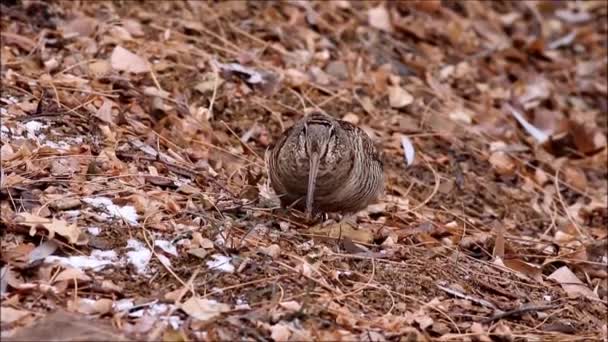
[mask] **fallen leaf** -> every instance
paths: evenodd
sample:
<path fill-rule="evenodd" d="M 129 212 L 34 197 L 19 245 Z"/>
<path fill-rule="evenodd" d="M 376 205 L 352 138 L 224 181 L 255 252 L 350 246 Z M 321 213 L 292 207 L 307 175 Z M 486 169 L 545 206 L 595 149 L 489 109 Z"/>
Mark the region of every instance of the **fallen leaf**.
<path fill-rule="evenodd" d="M 275 258 L 279 255 L 281 250 L 279 246 L 280 245 L 274 244 L 271 245 L 266 247 L 266 246 L 261 247 L 260 250 L 262 253 L 274 259 Z"/>
<path fill-rule="evenodd" d="M 103 298 L 98 300 L 94 300 L 86 298 L 78 298 L 75 300 L 68 300 L 67 307 L 70 311 L 73 311 L 85 314 L 104 314 L 110 312 L 112 309 L 113 301 L 107 298 Z"/>
<path fill-rule="evenodd" d="M 456 109 L 452 111 L 450 111 L 448 115 L 450 119 L 456 122 L 458 122 L 469 125 L 473 122 L 473 115 L 474 114 L 467 110 L 461 109 Z"/>
<path fill-rule="evenodd" d="M 325 236 L 336 239 L 346 237 L 350 238 L 353 242 L 368 243 L 372 243 L 374 239 L 373 233 L 369 230 L 365 229 L 357 229 L 351 226 L 350 224 L 342 222 L 338 222 L 324 227 L 320 225 L 315 226 L 309 229 L 309 233 L 314 235 Z"/>
<path fill-rule="evenodd" d="M 111 325 L 99 320 L 89 320 L 84 315 L 65 312 L 61 310 L 50 314 L 28 326 L 21 328 L 10 338 L 5 341 L 43 341 L 47 340 L 51 337 L 55 341 L 129 341 L 126 337 L 118 333 Z"/>
<path fill-rule="evenodd" d="M 19 320 L 31 314 L 32 313 L 28 311 L 15 309 L 11 307 L 6 306 L 2 306 L 0 309 L 0 322 L 5 323 L 11 323 Z"/>
<path fill-rule="evenodd" d="M 512 175 L 516 169 L 516 165 L 513 159 L 506 153 L 502 151 L 494 151 L 490 156 L 489 161 L 490 163 L 496 171 L 498 173 L 502 175 Z"/>
<path fill-rule="evenodd" d="M 415 158 L 415 150 L 413 145 L 411 141 L 407 136 L 403 135 L 401 137 L 401 143 L 404 150 L 404 155 L 406 163 L 407 166 L 411 166 L 414 162 Z"/>
<path fill-rule="evenodd" d="M 401 87 L 397 86 L 392 86 L 388 88 L 389 103 L 392 108 L 401 108 L 406 106 L 412 103 L 414 99 L 411 94 Z"/>
<path fill-rule="evenodd" d="M 112 114 L 112 108 L 114 104 L 113 102 L 107 99 L 104 99 L 103 103 L 99 108 L 95 114 L 95 116 L 101 120 L 102 121 L 113 125 L 114 121 Z"/>
<path fill-rule="evenodd" d="M 41 227 L 45 228 L 48 231 L 49 239 L 53 239 L 55 234 L 58 234 L 68 239 L 68 243 L 78 244 L 82 244 L 86 243 L 86 238 L 79 228 L 76 224 L 70 224 L 66 221 L 53 218 L 49 219 L 28 213 L 19 213 L 18 217 L 22 219 L 19 223 L 30 227 L 30 235 L 34 236 L 36 232 L 36 228 Z"/>
<path fill-rule="evenodd" d="M 52 240 L 47 240 L 31 251 L 30 255 L 29 253 L 28 263 L 31 264 L 38 260 L 41 260 L 52 254 L 59 246 L 56 241 Z"/>
<path fill-rule="evenodd" d="M 539 144 L 542 144 L 549 139 L 549 135 L 535 127 L 526 120 L 521 112 L 509 104 L 505 104 L 506 110 L 511 113 L 530 135 L 534 137 Z"/>
<path fill-rule="evenodd" d="M 113 51 L 110 59 L 112 68 L 116 70 L 134 73 L 144 73 L 150 71 L 150 67 L 147 61 L 143 58 L 120 46 L 116 46 Z"/>
<path fill-rule="evenodd" d="M 389 13 L 385 6 L 381 5 L 380 6 L 372 8 L 368 10 L 368 21 L 371 26 L 378 29 L 388 32 L 392 32 L 393 28 Z"/>
<path fill-rule="evenodd" d="M 553 88 L 551 82 L 543 76 L 536 76 L 527 81 L 516 84 L 514 91 L 514 98 L 517 104 L 521 104 L 524 108 L 526 110 L 536 107 L 543 100 L 547 99 L 551 94 Z"/>
<path fill-rule="evenodd" d="M 547 277 L 556 281 L 562 286 L 562 287 L 567 294 L 572 297 L 577 297 L 581 295 L 591 299 L 598 299 L 598 295 L 590 289 L 566 266 L 562 266 Z"/>
<path fill-rule="evenodd" d="M 67 39 L 79 36 L 82 37 L 86 37 L 90 36 L 95 32 L 97 24 L 97 20 L 93 18 L 85 16 L 81 16 L 83 17 L 78 17 L 65 23 L 60 27 L 62 32 L 63 38 Z"/>
<path fill-rule="evenodd" d="M 230 310 L 230 306 L 226 304 L 216 302 L 218 301 L 212 300 L 192 297 L 179 306 L 185 313 L 198 320 L 205 321 L 209 320 L 221 314 Z"/>
<path fill-rule="evenodd" d="M 69 267 L 59 273 L 54 279 L 54 282 L 65 281 L 70 281 L 77 280 L 81 282 L 87 282 L 91 281 L 91 278 L 82 271 L 79 269 L 71 267 Z"/>
<path fill-rule="evenodd" d="M 542 274 L 542 269 L 539 267 L 518 259 L 504 259 L 497 257 L 494 262 L 495 264 L 506 267 L 528 278 L 538 281 L 539 283 L 543 283 Z"/>
<path fill-rule="evenodd" d="M 287 310 L 291 312 L 296 312 L 301 310 L 302 306 L 301 304 L 295 301 L 286 301 L 288 302 L 283 302 L 279 303 L 280 306 Z"/>
<path fill-rule="evenodd" d="M 271 333 L 271 338 L 275 341 L 280 342 L 284 341 L 288 341 L 290 336 L 291 336 L 291 333 L 287 324 L 282 322 L 280 322 L 270 327 Z"/>

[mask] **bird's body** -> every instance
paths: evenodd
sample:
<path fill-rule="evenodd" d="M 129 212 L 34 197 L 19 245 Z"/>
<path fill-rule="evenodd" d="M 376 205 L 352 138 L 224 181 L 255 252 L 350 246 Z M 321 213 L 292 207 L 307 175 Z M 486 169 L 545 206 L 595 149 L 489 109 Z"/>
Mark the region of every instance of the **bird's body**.
<path fill-rule="evenodd" d="M 352 213 L 363 209 L 382 193 L 384 186 L 383 166 L 380 154 L 367 134 L 361 129 L 349 123 L 321 113 L 314 113 L 305 117 L 284 132 L 275 144 L 268 149 L 266 159 L 271 184 L 284 206 L 294 206 L 300 209 L 305 209 L 308 215 L 313 211 Z"/>

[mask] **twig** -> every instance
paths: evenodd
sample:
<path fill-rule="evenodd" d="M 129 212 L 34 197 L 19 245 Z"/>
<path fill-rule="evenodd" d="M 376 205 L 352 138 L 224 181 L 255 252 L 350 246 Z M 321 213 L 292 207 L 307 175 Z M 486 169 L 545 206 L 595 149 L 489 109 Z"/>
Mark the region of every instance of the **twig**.
<path fill-rule="evenodd" d="M 575 221 L 568 210 L 566 205 L 563 200 L 559 187 L 559 174 L 560 168 L 561 167 L 557 166 L 554 181 L 554 183 L 558 199 L 563 208 L 563 209 L 571 223 L 573 224 L 579 235 L 579 236 L 584 237 L 588 237 L 586 234 L 585 235 L 576 221 Z"/>
<path fill-rule="evenodd" d="M 493 316 L 485 319 L 480 322 L 483 324 L 489 323 L 496 320 L 532 311 L 542 311 L 552 309 L 560 306 L 556 304 L 544 305 L 539 305 L 525 304 L 519 308 L 504 312 L 499 310 L 499 312 Z"/>
<path fill-rule="evenodd" d="M 471 301 L 485 307 L 487 307 L 496 311 L 497 312 L 503 313 L 503 311 L 498 308 L 493 304 L 492 303 L 480 298 L 476 298 L 465 294 L 453 289 L 437 284 L 436 283 L 436 287 L 454 296 Z"/>

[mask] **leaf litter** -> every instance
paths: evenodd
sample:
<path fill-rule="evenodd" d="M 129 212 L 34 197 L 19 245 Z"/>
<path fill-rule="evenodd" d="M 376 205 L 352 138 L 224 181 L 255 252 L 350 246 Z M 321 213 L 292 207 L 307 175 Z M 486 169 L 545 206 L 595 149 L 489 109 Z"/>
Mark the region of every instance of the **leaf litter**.
<path fill-rule="evenodd" d="M 7 2 L 2 4 L 2 68 L 0 176 L 2 340 L 34 340 L 53 335 L 64 339 L 87 335 L 91 340 L 241 340 L 379 340 L 607 339 L 608 280 L 608 188 L 606 31 L 601 28 L 608 9 L 604 1 L 568 2 L 450 2 L 429 0 L 400 2 L 160 2 Z M 387 176 L 386 192 L 379 202 L 356 214 L 354 227 L 335 218 L 309 225 L 296 210 L 279 209 L 279 198 L 268 185 L 263 153 L 281 132 L 311 110 L 320 110 L 361 126 L 381 148 Z"/>

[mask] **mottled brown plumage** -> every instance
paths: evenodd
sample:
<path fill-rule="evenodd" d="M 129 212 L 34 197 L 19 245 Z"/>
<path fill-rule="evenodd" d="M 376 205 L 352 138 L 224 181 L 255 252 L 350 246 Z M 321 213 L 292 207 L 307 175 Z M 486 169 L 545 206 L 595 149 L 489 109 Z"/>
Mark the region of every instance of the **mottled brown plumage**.
<path fill-rule="evenodd" d="M 321 113 L 313 113 L 300 120 L 282 134 L 276 143 L 267 150 L 266 161 L 271 184 L 284 206 L 294 206 L 299 209 L 305 209 L 309 218 L 313 211 L 328 212 L 353 213 L 362 209 L 377 199 L 384 189 L 384 173 L 380 154 L 367 134 L 361 129 L 349 123 Z"/>

